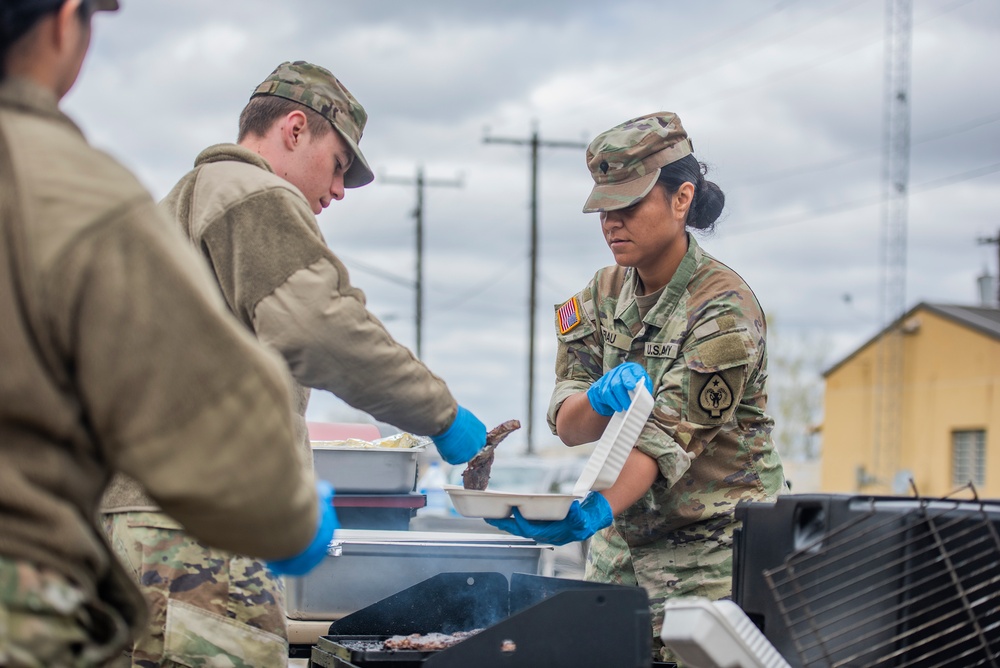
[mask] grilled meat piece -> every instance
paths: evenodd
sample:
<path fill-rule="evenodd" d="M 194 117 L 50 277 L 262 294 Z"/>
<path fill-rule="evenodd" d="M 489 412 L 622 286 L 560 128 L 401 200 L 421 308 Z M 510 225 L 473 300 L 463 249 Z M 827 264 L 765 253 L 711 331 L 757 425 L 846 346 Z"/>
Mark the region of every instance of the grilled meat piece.
<path fill-rule="evenodd" d="M 519 420 L 509 420 L 502 423 L 489 432 L 486 437 L 486 446 L 474 457 L 468 462 L 467 467 L 462 474 L 464 488 L 474 490 L 485 490 L 488 484 L 496 446 L 508 435 L 521 427 Z"/>
<path fill-rule="evenodd" d="M 445 649 L 476 633 L 483 629 L 475 629 L 470 631 L 460 631 L 452 634 L 434 633 L 425 634 L 395 635 L 388 638 L 383 642 L 384 649 L 391 650 L 437 651 Z"/>

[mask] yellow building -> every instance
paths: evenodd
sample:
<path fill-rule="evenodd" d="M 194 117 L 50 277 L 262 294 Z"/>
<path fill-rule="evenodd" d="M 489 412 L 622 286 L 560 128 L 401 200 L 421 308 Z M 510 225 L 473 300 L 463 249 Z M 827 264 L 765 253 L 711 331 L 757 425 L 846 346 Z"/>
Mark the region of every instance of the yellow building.
<path fill-rule="evenodd" d="M 912 495 L 910 479 L 921 496 L 944 496 L 971 481 L 981 497 L 1000 498 L 1000 309 L 921 303 L 825 373 L 825 387 L 821 487 L 823 492 Z"/>

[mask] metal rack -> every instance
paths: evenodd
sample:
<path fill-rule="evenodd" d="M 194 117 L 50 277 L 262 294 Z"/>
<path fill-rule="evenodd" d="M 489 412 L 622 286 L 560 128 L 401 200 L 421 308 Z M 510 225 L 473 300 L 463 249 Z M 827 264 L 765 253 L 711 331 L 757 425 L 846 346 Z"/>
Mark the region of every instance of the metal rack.
<path fill-rule="evenodd" d="M 1000 541 L 995 524 L 970 486 L 974 500 L 932 499 L 905 499 L 913 508 L 899 513 L 878 512 L 873 501 L 871 511 L 815 539 L 788 556 L 783 565 L 763 572 L 804 667 L 945 667 L 1000 666 Z"/>

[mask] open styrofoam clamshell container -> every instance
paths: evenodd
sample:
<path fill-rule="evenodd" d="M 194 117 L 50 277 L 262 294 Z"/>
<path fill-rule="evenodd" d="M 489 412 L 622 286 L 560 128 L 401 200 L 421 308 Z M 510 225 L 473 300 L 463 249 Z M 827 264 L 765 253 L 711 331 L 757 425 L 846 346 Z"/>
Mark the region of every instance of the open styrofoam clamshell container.
<path fill-rule="evenodd" d="M 559 520 L 564 518 L 574 500 L 582 500 L 589 492 L 607 489 L 614 484 L 652 411 L 654 399 L 643 383 L 631 392 L 632 401 L 628 409 L 614 413 L 573 488 L 572 494 L 524 493 L 510 493 L 499 490 L 469 490 L 453 485 L 444 486 L 457 512 L 468 517 L 499 519 L 510 516 L 516 506 L 524 518 L 531 520 Z"/>
<path fill-rule="evenodd" d="M 684 597 L 665 601 L 661 640 L 684 664 L 697 668 L 791 668 L 787 662 L 738 605 L 730 600 L 712 601 L 703 597 Z"/>

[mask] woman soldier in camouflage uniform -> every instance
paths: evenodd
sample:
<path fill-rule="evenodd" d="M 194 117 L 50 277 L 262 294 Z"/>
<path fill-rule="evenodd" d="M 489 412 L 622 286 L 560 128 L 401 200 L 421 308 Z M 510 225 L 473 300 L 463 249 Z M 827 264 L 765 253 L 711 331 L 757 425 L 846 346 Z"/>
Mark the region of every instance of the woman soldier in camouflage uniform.
<path fill-rule="evenodd" d="M 730 596 L 735 505 L 742 499 L 771 500 L 785 488 L 782 466 L 770 436 L 774 421 L 765 411 L 766 351 L 764 314 L 752 291 L 738 274 L 706 253 L 686 229 L 711 230 L 724 207 L 724 195 L 716 184 L 703 179 L 704 166 L 693 157 L 691 143 L 675 113 L 659 112 L 631 120 L 598 136 L 588 147 L 587 164 L 596 183 L 583 211 L 600 213 L 601 228 L 617 264 L 598 271 L 588 286 L 557 308 L 558 349 L 555 386 L 548 414 L 549 425 L 567 446 L 598 440 L 613 414 L 630 406 L 629 392 L 642 381 L 655 397 L 654 408 L 615 485 L 574 505 L 566 519 L 555 522 L 529 522 L 520 517 L 490 522 L 510 532 L 558 544 L 592 538 L 585 579 L 644 587 L 650 596 L 655 654 L 664 660 L 672 657 L 659 640 L 665 599 L 700 595 L 715 600 Z"/>

